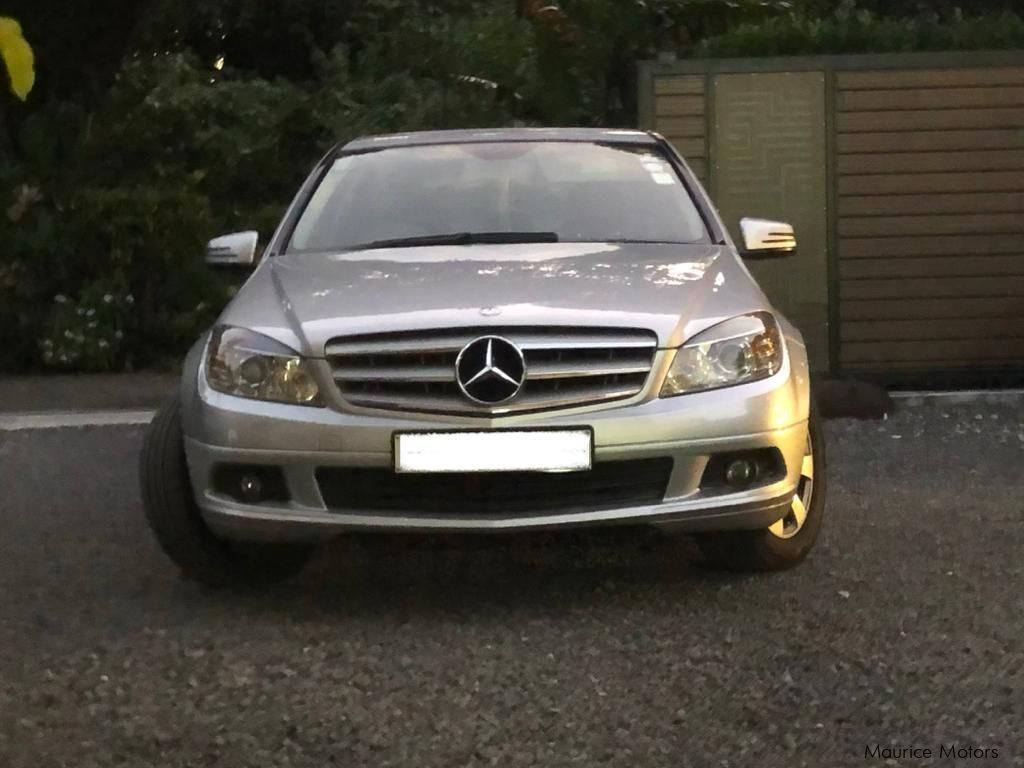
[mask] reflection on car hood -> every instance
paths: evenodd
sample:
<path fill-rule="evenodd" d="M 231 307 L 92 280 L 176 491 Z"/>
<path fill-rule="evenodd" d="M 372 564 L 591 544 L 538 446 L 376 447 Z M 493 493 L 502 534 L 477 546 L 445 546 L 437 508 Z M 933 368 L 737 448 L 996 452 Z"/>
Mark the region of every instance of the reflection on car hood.
<path fill-rule="evenodd" d="M 672 244 L 559 244 L 544 244 L 424 247 L 327 254 L 296 254 L 275 257 L 262 264 L 222 317 L 222 322 L 251 328 L 274 336 L 312 356 L 322 356 L 326 341 L 337 336 L 434 328 L 499 327 L 510 325 L 643 328 L 656 331 L 661 347 L 678 346 L 694 334 L 719 321 L 749 311 L 768 308 L 767 301 L 732 250 L 723 246 Z"/>

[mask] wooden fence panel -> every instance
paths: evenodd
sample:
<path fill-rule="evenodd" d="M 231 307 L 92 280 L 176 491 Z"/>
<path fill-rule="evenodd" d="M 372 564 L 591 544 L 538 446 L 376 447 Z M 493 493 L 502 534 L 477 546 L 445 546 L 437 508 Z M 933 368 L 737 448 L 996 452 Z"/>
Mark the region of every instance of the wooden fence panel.
<path fill-rule="evenodd" d="M 907 375 L 940 376 L 949 371 L 1015 371 L 1024 377 L 1024 53 L 1008 51 L 698 61 L 646 65 L 642 75 L 644 122 L 670 139 L 714 192 L 718 204 L 731 217 L 761 205 L 773 215 L 799 223 L 798 238 L 828 263 L 828 329 L 809 330 L 817 345 L 827 332 L 832 371 L 907 381 Z M 795 156 L 786 144 L 786 163 L 819 162 L 816 146 L 825 141 L 826 199 L 800 197 L 809 185 L 792 177 L 779 190 L 779 140 L 789 134 L 800 136 L 806 148 Z M 783 81 L 813 73 L 825 79 L 818 126 L 802 121 L 800 132 L 792 132 L 793 114 L 807 112 L 798 98 L 786 106 L 768 93 Z M 768 275 L 753 267 L 782 311 L 801 320 L 802 304 L 784 290 L 785 281 L 818 280 L 802 247 L 800 258 Z M 758 173 L 742 164 L 751 158 L 772 158 L 771 173 Z M 807 224 L 809 214 L 825 217 L 826 244 L 822 255 L 818 229 Z M 737 74 L 762 85 L 736 97 Z M 778 201 L 778 212 L 763 201 Z"/>
<path fill-rule="evenodd" d="M 708 182 L 707 141 L 707 115 L 706 78 L 701 75 L 668 75 L 654 78 L 654 129 L 666 137 L 685 158 L 698 178 L 704 183 Z"/>
<path fill-rule="evenodd" d="M 980 368 L 1024 364 L 1024 66 L 1012 67 L 859 71 L 837 73 L 836 160 L 840 364 L 846 371 Z"/>

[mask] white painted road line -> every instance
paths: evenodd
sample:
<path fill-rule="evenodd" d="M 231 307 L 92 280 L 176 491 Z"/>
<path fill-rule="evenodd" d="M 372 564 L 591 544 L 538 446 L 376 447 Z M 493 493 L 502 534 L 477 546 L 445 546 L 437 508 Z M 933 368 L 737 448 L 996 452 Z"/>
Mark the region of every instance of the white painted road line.
<path fill-rule="evenodd" d="M 0 432 L 56 429 L 100 426 L 147 425 L 153 418 L 155 411 L 115 411 L 46 412 L 42 413 L 0 413 Z"/>

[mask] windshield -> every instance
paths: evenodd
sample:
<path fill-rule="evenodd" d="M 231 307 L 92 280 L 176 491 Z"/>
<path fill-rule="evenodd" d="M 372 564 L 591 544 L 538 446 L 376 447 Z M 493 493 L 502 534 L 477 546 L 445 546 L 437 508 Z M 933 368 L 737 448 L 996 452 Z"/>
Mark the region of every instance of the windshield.
<path fill-rule="evenodd" d="M 564 142 L 510 142 L 456 144 L 394 148 L 337 158 L 326 174 L 297 223 L 288 251 L 335 251 L 384 244 L 394 247 L 439 244 L 469 244 L 473 242 L 707 242 L 708 235 L 696 206 L 672 165 L 652 148 Z"/>

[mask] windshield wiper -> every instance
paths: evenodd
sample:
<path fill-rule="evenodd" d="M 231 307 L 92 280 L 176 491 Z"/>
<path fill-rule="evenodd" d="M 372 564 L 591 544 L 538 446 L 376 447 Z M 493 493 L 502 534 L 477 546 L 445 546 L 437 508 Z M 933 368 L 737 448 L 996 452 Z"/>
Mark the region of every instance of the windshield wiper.
<path fill-rule="evenodd" d="M 553 232 L 459 232 L 452 233 L 379 240 L 351 246 L 344 250 L 355 251 L 389 248 L 405 248 L 452 245 L 555 243 L 560 241 L 558 235 Z"/>

